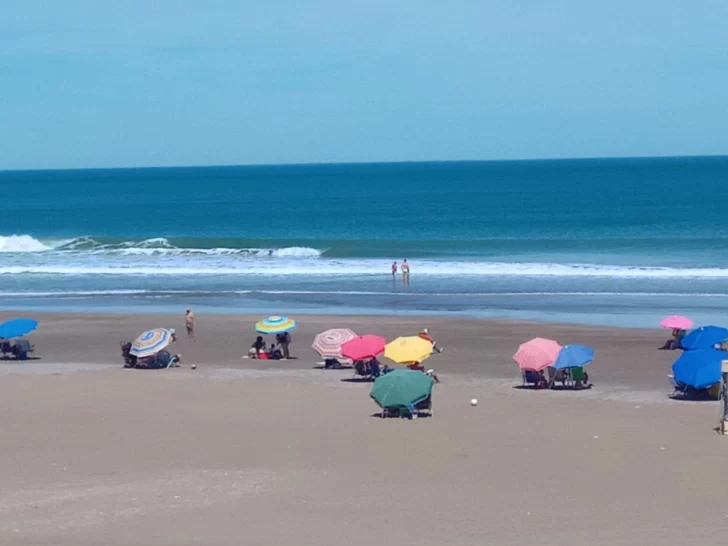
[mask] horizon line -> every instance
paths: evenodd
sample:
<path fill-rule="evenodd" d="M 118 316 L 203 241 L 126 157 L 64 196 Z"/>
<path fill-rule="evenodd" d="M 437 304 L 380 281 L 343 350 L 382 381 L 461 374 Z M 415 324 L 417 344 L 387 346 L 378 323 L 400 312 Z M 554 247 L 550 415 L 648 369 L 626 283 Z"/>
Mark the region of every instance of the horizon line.
<path fill-rule="evenodd" d="M 473 163 L 518 163 L 574 161 L 623 160 L 685 159 L 711 159 L 728 158 L 728 153 L 724 154 L 684 155 L 628 156 L 595 156 L 573 157 L 531 158 L 507 159 L 484 159 L 414 160 L 366 161 L 337 161 L 303 162 L 260 163 L 230 164 L 145 165 L 133 166 L 95 167 L 21 168 L 0 169 L 0 173 L 21 172 L 78 171 L 127 170 L 165 169 L 210 168 L 282 167 L 343 166 L 426 164 Z"/>

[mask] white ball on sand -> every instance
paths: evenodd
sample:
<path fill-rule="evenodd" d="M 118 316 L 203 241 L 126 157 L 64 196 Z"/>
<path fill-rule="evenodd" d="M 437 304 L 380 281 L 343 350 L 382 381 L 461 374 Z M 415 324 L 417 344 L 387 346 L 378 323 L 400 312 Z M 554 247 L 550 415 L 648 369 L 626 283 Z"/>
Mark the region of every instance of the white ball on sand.
<path fill-rule="evenodd" d="M 478 399 L 474 398 L 470 401 L 471 406 L 477 406 L 478 404 Z"/>
<path fill-rule="evenodd" d="M 191 366 L 191 370 L 192 368 L 193 370 L 197 368 L 198 367 L 194 364 L 192 364 Z"/>

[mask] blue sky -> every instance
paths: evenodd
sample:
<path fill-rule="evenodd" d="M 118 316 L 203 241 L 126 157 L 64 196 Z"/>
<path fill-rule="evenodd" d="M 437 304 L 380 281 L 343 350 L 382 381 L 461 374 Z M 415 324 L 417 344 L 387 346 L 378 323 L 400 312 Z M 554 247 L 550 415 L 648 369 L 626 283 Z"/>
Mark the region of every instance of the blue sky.
<path fill-rule="evenodd" d="M 246 2 L 241 0 L 170 1 L 28 0 L 3 3 L 0 31 L 0 169 L 376 161 L 728 154 L 728 3 L 724 0 L 539 1 L 327 0 Z"/>

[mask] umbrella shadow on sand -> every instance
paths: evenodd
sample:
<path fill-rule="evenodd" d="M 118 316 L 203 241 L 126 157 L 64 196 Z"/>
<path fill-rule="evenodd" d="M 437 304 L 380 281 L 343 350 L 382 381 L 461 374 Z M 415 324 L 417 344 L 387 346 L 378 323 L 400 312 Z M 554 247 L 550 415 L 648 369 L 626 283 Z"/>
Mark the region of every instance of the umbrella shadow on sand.
<path fill-rule="evenodd" d="M 576 391 L 591 390 L 594 385 L 589 383 L 589 385 L 575 388 L 576 387 L 556 385 L 550 387 L 546 387 L 538 388 L 534 386 L 530 385 L 515 385 L 511 387 L 514 389 L 526 391 L 560 391 L 564 392 L 571 391 Z"/>
<path fill-rule="evenodd" d="M 378 413 L 371 414 L 370 417 L 380 419 L 384 418 L 389 419 L 402 419 L 411 420 L 411 417 L 404 417 L 399 415 L 391 414 L 387 415 L 386 413 L 382 412 L 376 412 Z M 425 412 L 421 412 L 417 414 L 417 418 L 420 419 L 431 418 L 432 414 Z"/>
<path fill-rule="evenodd" d="M 668 397 L 669 399 L 677 402 L 688 403 L 716 403 L 720 402 L 720 400 L 706 393 L 704 394 L 684 394 L 680 392 L 675 393 L 671 393 Z"/>
<path fill-rule="evenodd" d="M 35 356 L 28 356 L 27 358 L 23 359 L 19 359 L 14 357 L 8 356 L 2 356 L 1 358 L 0 356 L 0 361 L 7 362 L 20 363 L 18 362 L 35 361 L 43 359 L 41 358 L 43 357 Z"/>
<path fill-rule="evenodd" d="M 352 383 L 373 383 L 375 379 L 374 377 L 354 377 L 350 378 L 343 378 L 340 380 L 341 382 Z"/>
<path fill-rule="evenodd" d="M 341 363 L 337 361 L 337 364 L 329 365 L 323 362 L 320 362 L 313 366 L 312 369 L 323 370 L 350 370 L 355 369 L 353 365 L 346 363 Z"/>

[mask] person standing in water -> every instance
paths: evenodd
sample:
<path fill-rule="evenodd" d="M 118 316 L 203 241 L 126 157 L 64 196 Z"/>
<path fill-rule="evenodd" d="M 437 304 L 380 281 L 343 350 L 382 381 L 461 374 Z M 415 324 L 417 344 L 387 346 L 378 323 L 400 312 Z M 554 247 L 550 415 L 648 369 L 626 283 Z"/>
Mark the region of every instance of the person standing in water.
<path fill-rule="evenodd" d="M 391 271 L 393 278 L 396 276 L 398 270 L 398 266 L 396 261 L 394 261 L 391 266 Z"/>
<path fill-rule="evenodd" d="M 404 285 L 409 286 L 410 274 L 410 270 L 409 265 L 406 259 L 404 259 L 401 264 L 400 268 L 402 272 L 402 276 Z"/>

